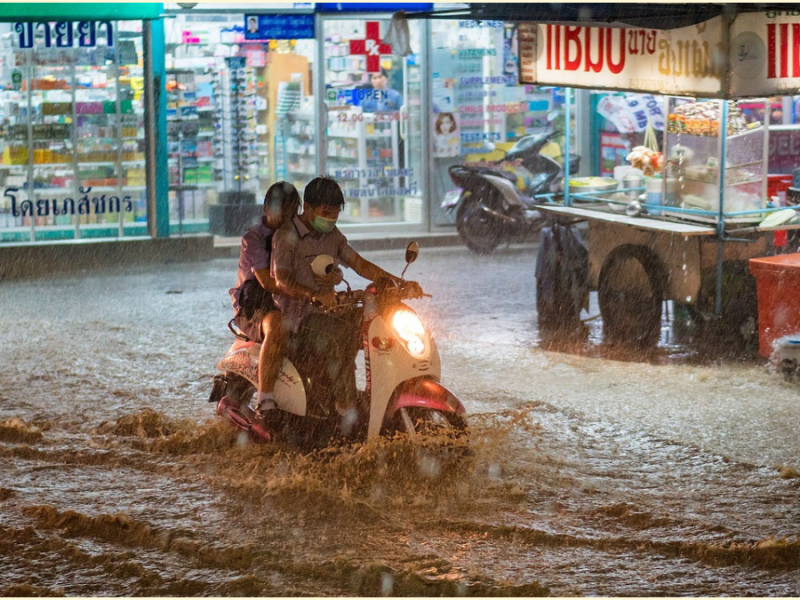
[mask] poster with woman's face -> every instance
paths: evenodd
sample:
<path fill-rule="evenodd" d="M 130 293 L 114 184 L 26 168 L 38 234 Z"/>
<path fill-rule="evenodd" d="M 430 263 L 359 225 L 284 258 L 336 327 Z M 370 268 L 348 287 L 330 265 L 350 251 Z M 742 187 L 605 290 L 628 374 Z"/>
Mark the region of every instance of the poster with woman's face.
<path fill-rule="evenodd" d="M 460 141 L 460 136 L 457 117 L 454 113 L 448 112 L 441 112 L 436 115 L 434 122 L 434 156 L 442 158 L 459 156 L 461 152 Z"/>

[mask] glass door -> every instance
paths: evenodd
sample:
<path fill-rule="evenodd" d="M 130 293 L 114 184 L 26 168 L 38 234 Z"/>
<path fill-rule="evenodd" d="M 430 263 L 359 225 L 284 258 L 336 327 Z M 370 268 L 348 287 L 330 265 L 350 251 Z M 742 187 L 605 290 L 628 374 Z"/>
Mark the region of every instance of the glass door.
<path fill-rule="evenodd" d="M 321 141 L 326 173 L 338 180 L 344 190 L 346 205 L 339 222 L 345 225 L 404 224 L 421 224 L 423 220 L 422 118 L 421 51 L 420 21 L 409 22 L 412 53 L 404 57 L 397 55 L 392 47 L 382 42 L 391 22 L 388 17 L 363 17 L 359 18 L 330 18 L 323 21 L 324 62 L 322 66 L 325 108 L 327 112 L 326 138 Z"/>

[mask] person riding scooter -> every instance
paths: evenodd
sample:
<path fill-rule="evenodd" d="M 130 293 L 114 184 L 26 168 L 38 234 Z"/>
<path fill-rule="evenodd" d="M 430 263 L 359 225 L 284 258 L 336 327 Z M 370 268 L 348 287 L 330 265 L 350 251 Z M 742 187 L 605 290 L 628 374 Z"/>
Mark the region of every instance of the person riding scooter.
<path fill-rule="evenodd" d="M 330 359 L 320 363 L 318 368 L 327 370 L 327 377 L 332 383 L 336 409 L 341 418 L 340 429 L 347 436 L 357 418 L 355 404 L 357 391 L 355 378 L 354 363 L 361 341 L 362 308 L 336 313 L 323 310 L 335 308 L 337 301 L 333 288 L 337 277 L 334 271 L 329 281 L 318 281 L 313 272 L 311 263 L 315 257 L 324 254 L 333 258 L 335 268 L 343 265 L 352 269 L 361 276 L 371 281 L 385 278 L 411 291 L 410 297 L 421 297 L 422 291 L 417 282 L 405 282 L 365 259 L 352 248 L 336 226 L 339 214 L 345 204 L 344 196 L 338 183 L 332 178 L 322 176 L 314 179 L 305 187 L 303 212 L 280 228 L 273 238 L 272 269 L 279 291 L 273 296 L 302 351 L 302 344 L 314 345 L 309 350 L 324 351 Z"/>
<path fill-rule="evenodd" d="M 292 184 L 282 181 L 273 184 L 266 192 L 263 207 L 263 215 L 259 223 L 248 229 L 242 237 L 236 287 L 229 290 L 233 305 L 234 315 L 233 323 L 251 340 L 261 345 L 258 372 L 259 383 L 257 393 L 256 412 L 275 407 L 274 390 L 284 352 L 287 337 L 281 322 L 281 314 L 273 302 L 272 294 L 278 291 L 276 283 L 270 275 L 271 243 L 276 230 L 298 213 L 301 199 L 299 193 Z"/>

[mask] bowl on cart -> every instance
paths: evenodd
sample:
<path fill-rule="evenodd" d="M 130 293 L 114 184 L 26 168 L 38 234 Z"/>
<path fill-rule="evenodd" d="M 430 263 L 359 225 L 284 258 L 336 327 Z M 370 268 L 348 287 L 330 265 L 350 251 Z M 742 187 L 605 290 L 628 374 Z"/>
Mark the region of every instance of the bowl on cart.
<path fill-rule="evenodd" d="M 569 178 L 569 188 L 570 194 L 577 193 L 613 191 L 618 188 L 620 182 L 613 178 L 592 176 L 592 177 Z M 564 186 L 563 180 L 561 186 L 563 192 Z"/>
<path fill-rule="evenodd" d="M 569 190 L 570 194 L 579 194 L 593 192 L 611 192 L 615 190 L 619 187 L 620 182 L 613 178 L 592 176 L 592 177 L 569 178 Z M 601 201 L 607 199 L 602 196 L 594 196 L 593 200 L 577 198 L 574 200 L 579 203 L 592 203 L 595 201 Z M 563 193 L 565 185 L 562 180 L 561 187 Z"/>

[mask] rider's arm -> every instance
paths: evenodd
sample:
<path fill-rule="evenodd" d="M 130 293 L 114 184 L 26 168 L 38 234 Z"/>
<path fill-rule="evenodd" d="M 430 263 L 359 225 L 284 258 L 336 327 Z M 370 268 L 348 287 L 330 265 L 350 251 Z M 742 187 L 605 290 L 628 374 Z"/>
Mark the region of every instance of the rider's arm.
<path fill-rule="evenodd" d="M 297 282 L 292 271 L 288 269 L 277 268 L 275 281 L 276 281 L 279 292 L 292 297 L 309 301 L 313 298 L 314 290 Z"/>
<path fill-rule="evenodd" d="M 394 276 L 361 256 L 357 252 L 353 251 L 352 255 L 348 257 L 348 266 L 362 277 L 370 281 L 374 281 L 381 278 L 387 278 L 394 281 L 399 284 L 401 282 L 400 278 Z"/>
<path fill-rule="evenodd" d="M 261 285 L 267 292 L 276 293 L 280 291 L 276 281 L 270 275 L 269 267 L 265 267 L 252 271 Z"/>
<path fill-rule="evenodd" d="M 295 274 L 295 254 L 299 240 L 292 228 L 281 228 L 275 234 L 273 239 L 271 263 L 271 273 L 275 280 L 279 293 L 299 299 L 310 300 L 314 294 L 314 290 L 297 282 Z"/>

